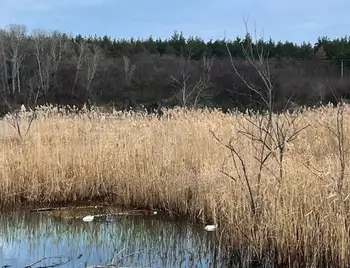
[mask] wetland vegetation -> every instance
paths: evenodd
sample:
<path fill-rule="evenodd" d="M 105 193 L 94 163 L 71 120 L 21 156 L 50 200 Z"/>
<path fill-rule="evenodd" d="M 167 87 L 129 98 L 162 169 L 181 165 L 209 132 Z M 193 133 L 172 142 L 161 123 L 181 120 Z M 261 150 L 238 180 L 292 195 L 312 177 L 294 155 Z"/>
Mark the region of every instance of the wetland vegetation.
<path fill-rule="evenodd" d="M 347 73 L 350 44 L 348 38 L 332 40 L 322 38 L 314 45 L 253 41 L 250 35 L 234 41 L 205 42 L 199 39 L 186 39 L 176 32 L 170 40 L 112 40 L 107 38 L 71 37 L 57 32 L 47 33 L 39 30 L 28 36 L 24 26 L 12 25 L 0 33 L 0 77 L 1 111 L 4 116 L 0 121 L 0 207 L 4 211 L 19 207 L 68 205 L 75 202 L 102 203 L 117 207 L 129 207 L 160 211 L 165 215 L 183 218 L 194 224 L 200 224 L 203 232 L 205 224 L 218 225 L 216 230 L 207 234 L 221 255 L 231 260 L 231 266 L 306 267 L 330 266 L 347 267 L 350 262 L 349 207 L 349 128 L 350 106 L 346 104 L 349 94 Z M 89 230 L 75 229 L 75 220 L 62 212 L 52 213 L 49 218 L 19 217 L 19 230 L 25 230 L 32 219 L 40 219 L 38 226 L 62 226 L 51 222 L 58 219 L 67 224 L 70 242 L 87 241 L 89 235 L 106 239 L 106 231 L 95 233 L 104 227 L 94 220 L 90 223 L 76 222 Z M 41 230 L 39 234 L 54 240 L 58 237 L 55 232 Z M 107 240 L 108 258 L 116 253 Z M 8 231 L 12 226 L 8 222 L 1 230 Z M 143 242 L 133 234 L 135 244 Z M 156 222 L 158 230 L 165 223 Z M 15 239 L 4 234 L 8 242 Z M 12 248 L 9 243 L 3 242 L 6 248 Z M 93 250 L 96 240 L 90 240 Z M 154 237 L 151 244 L 159 241 Z"/>
<path fill-rule="evenodd" d="M 2 182 L 0 186 L 0 204 L 4 210 L 16 205 L 62 204 L 80 200 L 99 200 L 113 205 L 157 209 L 167 214 L 184 216 L 188 219 L 209 224 L 218 224 L 219 228 L 214 233 L 215 242 L 222 247 L 222 251 L 234 253 L 233 257 L 283 265 L 303 263 L 314 266 L 324 262 L 345 265 L 348 261 L 349 240 L 348 221 L 349 196 L 348 169 L 344 170 L 342 185 L 340 189 L 341 164 L 348 165 L 348 158 L 339 163 L 339 143 L 331 129 L 338 127 L 339 110 L 330 106 L 300 111 L 289 133 L 308 125 L 295 139 L 285 144 L 282 178 L 280 174 L 279 150 L 275 150 L 265 163 L 260 178 L 257 171 L 261 167 L 257 159 L 259 152 L 251 138 L 239 134 L 242 126 L 258 134 L 251 124 L 261 122 L 260 116 L 238 113 L 226 114 L 216 110 L 167 110 L 162 118 L 145 113 L 119 112 L 110 113 L 93 110 L 74 113 L 52 107 L 37 108 L 36 116 L 27 135 L 21 139 L 12 126 L 5 120 L 1 121 L 0 160 Z M 247 175 L 239 166 L 239 162 L 232 160 L 232 151 L 223 145 L 230 143 L 242 155 Z M 349 133 L 350 106 L 343 105 L 344 124 L 342 132 Z M 32 112 L 22 111 L 20 125 L 25 129 Z M 245 179 L 246 174 L 249 180 L 252 196 L 250 196 Z M 279 115 L 280 125 L 290 118 Z M 347 135 L 342 146 L 348 146 Z M 216 141 L 210 129 L 222 143 Z"/>

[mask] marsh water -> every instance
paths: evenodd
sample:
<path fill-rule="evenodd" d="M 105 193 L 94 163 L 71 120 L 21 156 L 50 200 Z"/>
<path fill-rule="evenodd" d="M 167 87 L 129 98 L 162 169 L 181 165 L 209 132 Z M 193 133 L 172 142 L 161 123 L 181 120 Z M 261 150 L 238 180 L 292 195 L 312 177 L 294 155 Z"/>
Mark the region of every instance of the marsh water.
<path fill-rule="evenodd" d="M 0 267 L 13 267 L 17 268 L 28 267 L 34 268 L 45 267 L 89 267 L 87 266 L 114 264 L 109 267 L 223 267 L 214 255 L 214 247 L 212 237 L 213 233 L 205 231 L 202 225 L 198 226 L 189 225 L 182 221 L 172 220 L 159 214 L 143 215 L 124 215 L 96 218 L 91 222 L 85 222 L 79 217 L 58 217 L 51 213 L 39 212 L 15 212 L 11 213 L 0 214 Z"/>

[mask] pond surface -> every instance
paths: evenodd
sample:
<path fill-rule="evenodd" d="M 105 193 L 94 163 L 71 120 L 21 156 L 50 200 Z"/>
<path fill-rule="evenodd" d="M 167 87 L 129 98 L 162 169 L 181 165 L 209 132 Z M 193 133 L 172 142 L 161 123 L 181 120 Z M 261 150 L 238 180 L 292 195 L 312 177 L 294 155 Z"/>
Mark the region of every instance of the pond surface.
<path fill-rule="evenodd" d="M 46 267 L 89 267 L 87 266 L 115 264 L 107 267 L 223 267 L 219 261 L 214 261 L 213 245 L 210 241 L 214 233 L 203 230 L 204 226 L 195 227 L 186 223 L 168 219 L 159 214 L 155 215 L 120 215 L 102 219 L 96 218 L 91 222 L 84 222 L 81 218 L 67 217 L 54 217 L 53 214 L 41 212 L 0 214 L 0 267 L 12 267 L 16 268 L 29 267 L 33 268 Z"/>

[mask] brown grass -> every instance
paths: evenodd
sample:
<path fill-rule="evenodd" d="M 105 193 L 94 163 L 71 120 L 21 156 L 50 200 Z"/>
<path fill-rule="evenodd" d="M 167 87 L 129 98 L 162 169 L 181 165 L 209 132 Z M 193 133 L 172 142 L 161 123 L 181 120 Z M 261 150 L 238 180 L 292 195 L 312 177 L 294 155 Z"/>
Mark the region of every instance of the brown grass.
<path fill-rule="evenodd" d="M 305 111 L 297 122 L 298 126 L 311 124 L 288 146 L 285 157 L 285 176 L 281 184 L 269 173 L 263 174 L 259 207 L 261 215 L 258 221 L 252 218 L 246 190 L 240 181 L 235 182 L 222 174 L 222 170 L 235 176 L 236 172 L 230 159 L 230 152 L 215 140 L 209 130 L 213 131 L 224 142 L 228 142 L 230 138 L 235 137 L 234 146 L 240 150 L 247 164 L 254 189 L 255 151 L 248 139 L 240 137 L 237 132 L 241 124 L 246 124 L 245 115 L 240 114 L 226 115 L 218 111 L 196 111 L 174 110 L 160 120 L 153 116 L 117 113 L 83 112 L 79 114 L 58 114 L 54 107 L 40 108 L 38 119 L 34 120 L 28 136 L 21 142 L 14 130 L 5 120 L 0 121 L 0 164 L 1 168 L 0 203 L 4 209 L 19 203 L 27 204 L 77 201 L 101 197 L 114 204 L 131 206 L 156 207 L 182 215 L 202 219 L 208 223 L 214 222 L 220 224 L 217 233 L 223 244 L 238 253 L 244 252 L 260 260 L 269 259 L 276 263 L 287 266 L 305 265 L 309 267 L 327 263 L 345 267 L 350 261 L 349 210 L 349 194 L 348 169 L 345 175 L 344 195 L 337 194 L 335 180 L 339 169 L 336 143 L 326 126 L 334 126 L 337 111 L 329 107 Z M 350 134 L 350 105 L 345 110 L 345 131 Z M 272 159 L 268 164 L 269 168 L 278 172 L 277 163 Z M 26 123 L 22 118 L 21 126 Z"/>

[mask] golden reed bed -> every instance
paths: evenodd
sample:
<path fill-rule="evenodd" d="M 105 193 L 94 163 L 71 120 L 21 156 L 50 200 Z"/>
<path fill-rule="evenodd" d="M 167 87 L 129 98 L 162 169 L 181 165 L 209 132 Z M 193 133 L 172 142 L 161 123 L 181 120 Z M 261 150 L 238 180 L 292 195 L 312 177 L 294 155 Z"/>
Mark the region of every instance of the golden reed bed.
<path fill-rule="evenodd" d="M 279 182 L 273 175 L 263 172 L 258 207 L 260 213 L 259 220 L 254 219 L 251 213 L 247 190 L 243 182 L 231 180 L 222 171 L 235 176 L 236 171 L 230 157 L 230 151 L 215 140 L 210 130 L 224 143 L 235 137 L 234 145 L 244 157 L 250 177 L 253 191 L 258 183 L 254 179 L 257 172 L 256 151 L 249 140 L 236 133 L 247 122 L 243 114 L 224 114 L 219 111 L 196 111 L 176 110 L 170 111 L 162 118 L 124 113 L 83 112 L 75 115 L 68 113 L 59 115 L 54 107 L 41 107 L 38 112 L 38 118 L 34 120 L 27 136 L 21 142 L 14 128 L 5 119 L 0 121 L 0 177 L 0 205 L 6 209 L 18 204 L 69 202 L 98 198 L 120 205 L 161 208 L 179 215 L 202 219 L 207 223 L 218 223 L 217 237 L 221 242 L 222 248 L 227 247 L 233 252 L 261 260 L 265 259 L 284 266 L 316 266 L 322 263 L 345 267 L 350 261 L 349 208 L 349 174 L 346 168 L 344 187 L 341 194 L 336 193 L 336 182 L 339 172 L 338 149 L 335 137 L 327 127 L 336 125 L 337 110 L 330 107 L 304 111 L 296 122 L 296 127 L 311 125 L 299 134 L 298 138 L 286 146 L 284 178 Z M 350 133 L 350 107 L 346 106 L 344 112 L 344 133 Z M 278 163 L 272 157 L 267 164 L 270 170 L 278 172 Z M 26 129 L 25 115 L 29 112 L 22 112 L 21 128 Z M 350 137 L 345 135 L 345 144 L 348 145 Z"/>

